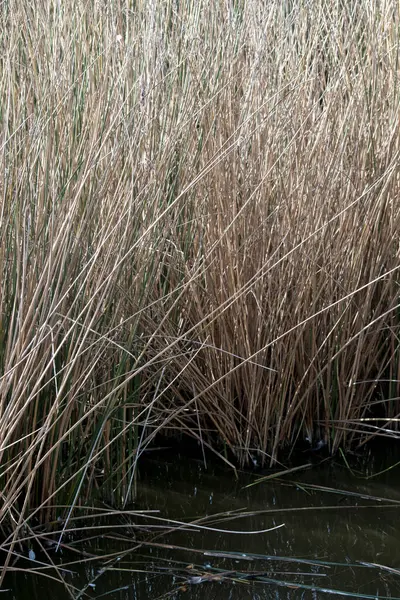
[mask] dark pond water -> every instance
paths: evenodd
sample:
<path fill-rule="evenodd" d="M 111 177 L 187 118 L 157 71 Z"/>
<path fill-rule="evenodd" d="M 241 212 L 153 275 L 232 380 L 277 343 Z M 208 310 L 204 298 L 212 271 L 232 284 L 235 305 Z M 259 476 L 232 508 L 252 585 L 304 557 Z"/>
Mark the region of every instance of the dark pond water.
<path fill-rule="evenodd" d="M 75 546 L 97 555 L 113 555 L 96 562 L 64 550 L 59 559 L 70 572 L 64 579 L 75 590 L 71 596 L 58 582 L 18 571 L 7 576 L 0 600 L 91 598 L 105 598 L 109 600 L 135 600 L 171 598 L 234 600 L 343 598 L 347 597 L 400 598 L 400 465 L 374 478 L 366 478 L 399 460 L 398 452 L 365 451 L 361 459 L 351 462 L 352 474 L 341 457 L 321 463 L 318 455 L 303 453 L 298 464 L 313 463 L 312 468 L 301 470 L 249 487 L 245 487 L 269 472 L 239 473 L 238 481 L 232 471 L 219 465 L 206 469 L 203 463 L 166 452 L 141 464 L 136 509 L 151 509 L 159 511 L 145 517 L 119 518 L 114 525 L 101 531 L 102 537 Z M 127 549 L 135 547 L 136 524 L 148 523 L 149 531 L 146 539 L 152 543 L 129 553 Z M 176 526 L 173 521 L 193 521 L 203 518 L 201 524 L 209 528 L 187 527 L 165 534 L 166 523 L 158 521 L 159 516 L 169 520 L 171 528 Z M 278 527 L 266 533 L 248 533 Z M 230 520 L 220 515 L 230 511 Z M 46 561 L 38 552 L 35 559 Z M 87 529 L 88 538 L 95 534 Z"/>

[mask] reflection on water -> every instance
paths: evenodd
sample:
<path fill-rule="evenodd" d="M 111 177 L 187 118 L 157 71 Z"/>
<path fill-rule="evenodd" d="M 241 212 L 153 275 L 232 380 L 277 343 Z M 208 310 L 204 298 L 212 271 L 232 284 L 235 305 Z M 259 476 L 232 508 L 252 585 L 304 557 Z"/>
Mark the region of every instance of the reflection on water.
<path fill-rule="evenodd" d="M 187 528 L 164 535 L 154 533 L 153 544 L 104 565 L 88 563 L 69 567 L 73 572 L 66 580 L 78 590 L 85 588 L 82 598 L 106 598 L 110 600 L 135 600 L 165 598 L 252 600 L 345 597 L 356 594 L 360 597 L 400 597 L 400 547 L 398 542 L 400 531 L 400 482 L 397 467 L 373 479 L 355 478 L 339 459 L 314 465 L 311 469 L 245 488 L 264 473 L 244 473 L 236 480 L 232 471 L 218 467 L 206 470 L 203 463 L 164 453 L 162 460 L 152 459 L 142 463 L 136 509 L 158 509 L 160 516 L 174 520 L 194 521 L 208 515 L 238 511 L 248 516 L 202 520 L 209 529 Z M 5 582 L 10 591 L 1 594 L 1 600 L 31 598 L 71 598 L 64 589 L 48 580 L 14 572 Z M 364 472 L 380 471 L 384 463 L 394 464 L 397 457 L 370 452 L 364 456 Z M 104 538 L 96 541 L 96 554 L 118 551 L 117 543 Z M 128 524 L 117 532 L 134 543 L 135 530 Z M 280 528 L 259 535 L 248 533 L 284 524 Z M 300 460 L 306 464 L 309 458 L 305 453 Z M 63 556 L 64 563 L 77 557 Z M 231 529 L 238 533 L 224 533 Z"/>

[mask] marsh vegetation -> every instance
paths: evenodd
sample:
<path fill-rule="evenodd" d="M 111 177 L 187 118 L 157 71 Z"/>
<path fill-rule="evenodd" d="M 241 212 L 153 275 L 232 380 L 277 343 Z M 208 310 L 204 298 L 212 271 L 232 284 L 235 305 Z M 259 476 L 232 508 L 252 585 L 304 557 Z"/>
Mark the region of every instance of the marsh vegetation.
<path fill-rule="evenodd" d="M 399 277 L 400 255 L 399 4 L 393 1 L 270 1 L 113 0 L 25 2 L 6 0 L 0 6 L 1 175 L 0 180 L 0 532 L 16 541 L 35 525 L 56 519 L 61 505 L 67 522 L 75 507 L 103 501 L 124 509 L 133 499 L 137 460 L 157 435 L 188 435 L 229 463 L 244 465 L 254 455 L 261 464 L 273 464 L 281 449 L 307 438 L 312 445 L 322 439 L 331 452 L 366 442 L 374 434 L 396 437 L 399 414 Z"/>

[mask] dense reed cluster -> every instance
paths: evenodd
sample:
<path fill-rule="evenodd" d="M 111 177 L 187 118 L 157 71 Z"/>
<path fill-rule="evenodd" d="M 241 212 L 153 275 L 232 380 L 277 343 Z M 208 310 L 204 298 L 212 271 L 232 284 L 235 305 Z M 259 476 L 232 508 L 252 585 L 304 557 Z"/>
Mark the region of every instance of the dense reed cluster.
<path fill-rule="evenodd" d="M 228 460 L 245 463 L 252 453 L 272 463 L 281 448 L 300 439 L 325 440 L 331 450 L 366 440 L 371 434 L 394 431 L 399 412 L 399 277 L 400 255 L 399 4 L 393 1 L 221 0 L 114 0 L 25 2 L 6 0 L 1 4 L 0 46 L 1 166 L 0 189 L 0 527 L 20 536 L 24 526 L 57 517 L 56 505 L 74 506 L 103 499 L 122 507 L 132 500 L 134 476 L 139 456 L 157 434 L 187 433 Z"/>

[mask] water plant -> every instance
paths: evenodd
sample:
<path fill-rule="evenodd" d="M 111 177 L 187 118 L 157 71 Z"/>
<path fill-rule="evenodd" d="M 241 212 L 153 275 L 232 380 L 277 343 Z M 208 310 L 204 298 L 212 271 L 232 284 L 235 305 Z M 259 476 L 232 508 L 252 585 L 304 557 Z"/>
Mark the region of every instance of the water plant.
<path fill-rule="evenodd" d="M 325 439 L 330 450 L 361 442 L 372 433 L 396 435 L 398 412 L 399 231 L 399 6 L 394 2 L 311 2 L 189 2 L 134 2 L 130 0 L 21 3 L 11 0 L 1 3 L 0 46 L 1 165 L 0 190 L 0 531 L 13 531 L 15 543 L 33 523 L 56 520 L 63 504 L 62 518 L 68 520 L 76 506 L 104 500 L 122 508 L 133 500 L 136 462 L 157 434 L 187 433 L 226 460 L 246 464 L 254 447 L 261 463 L 276 461 L 279 450 L 303 437 Z M 375 387 L 389 377 L 391 390 L 379 397 Z M 385 425 L 372 430 L 370 419 L 385 418 Z"/>

